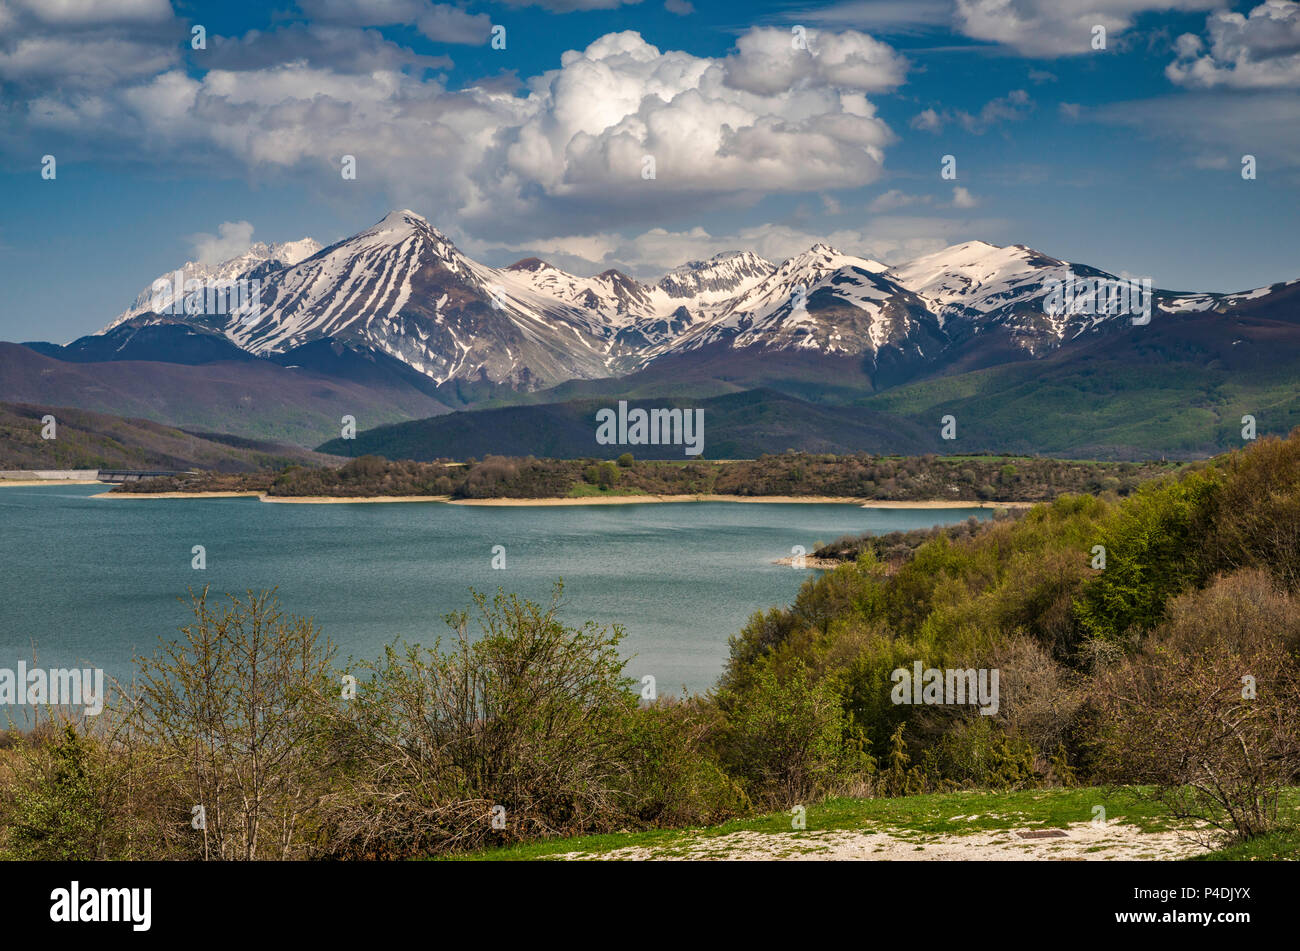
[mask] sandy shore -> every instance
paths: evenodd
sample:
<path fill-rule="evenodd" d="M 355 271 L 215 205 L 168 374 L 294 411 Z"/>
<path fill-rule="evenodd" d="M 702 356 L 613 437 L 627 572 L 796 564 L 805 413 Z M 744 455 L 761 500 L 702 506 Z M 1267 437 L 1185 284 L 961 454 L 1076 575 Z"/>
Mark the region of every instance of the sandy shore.
<path fill-rule="evenodd" d="M 345 497 L 317 496 L 299 497 L 271 496 L 263 494 L 260 501 L 272 503 L 305 504 L 358 503 L 442 502 L 447 502 L 451 497 L 446 495 L 424 496 L 390 496 L 368 497 Z"/>
<path fill-rule="evenodd" d="M 431 502 L 476 506 L 509 507 L 572 506 L 698 502 L 719 502 L 785 504 L 841 504 L 884 509 L 1028 508 L 1039 503 L 1027 502 L 989 502 L 936 500 L 911 502 L 866 500 L 861 498 L 828 496 L 766 496 L 700 495 L 624 495 L 548 498 L 509 498 L 453 499 L 445 495 L 421 496 L 367 496 L 363 497 L 307 496 L 303 497 L 273 496 L 257 491 L 227 491 L 223 492 L 99 493 L 94 498 L 133 499 L 177 499 L 255 497 L 265 502 L 295 504 L 325 504 Z"/>
<path fill-rule="evenodd" d="M 77 485 L 97 485 L 110 483 L 103 483 L 98 480 L 76 480 L 47 479 L 43 480 L 0 480 L 0 487 L 24 487 L 58 485 L 62 486 Z"/>
<path fill-rule="evenodd" d="M 453 500 L 450 504 L 490 506 L 556 506 L 704 502 L 777 503 L 841 504 L 860 504 L 863 500 L 847 497 L 813 496 L 790 497 L 786 496 L 680 495 L 617 495 L 611 496 L 566 497 L 562 498 L 494 498 Z"/>
<path fill-rule="evenodd" d="M 252 491 L 198 492 L 172 492 L 150 493 L 116 492 L 110 491 L 91 496 L 95 498 L 118 499 L 188 499 L 209 498 L 262 497 L 264 493 Z"/>
<path fill-rule="evenodd" d="M 450 496 L 393 496 L 359 497 L 309 496 L 299 497 L 271 496 L 263 491 L 244 491 L 130 493 L 108 492 L 96 494 L 93 498 L 124 499 L 186 499 L 247 497 L 270 503 L 303 504 L 432 502 L 447 502 Z"/>
<path fill-rule="evenodd" d="M 1028 509 L 1044 502 L 998 501 L 956 501 L 940 500 L 909 502 L 905 501 L 885 501 L 859 500 L 864 508 L 897 509 L 942 509 L 965 508 L 998 509 Z"/>
<path fill-rule="evenodd" d="M 493 506 L 542 506 L 710 502 L 762 503 L 773 504 L 843 504 L 882 509 L 1028 508 L 1041 503 L 1029 502 L 992 502 L 936 500 L 911 502 L 903 501 L 881 501 L 850 497 L 816 496 L 744 496 L 722 495 L 622 495 L 572 498 L 541 498 L 535 499 L 501 498 L 452 500 L 451 504 Z"/>

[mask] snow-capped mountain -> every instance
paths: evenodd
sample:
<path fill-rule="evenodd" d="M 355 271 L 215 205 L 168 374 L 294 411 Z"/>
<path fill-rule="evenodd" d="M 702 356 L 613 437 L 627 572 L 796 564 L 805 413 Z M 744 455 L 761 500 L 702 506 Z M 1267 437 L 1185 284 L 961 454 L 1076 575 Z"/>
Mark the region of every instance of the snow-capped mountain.
<path fill-rule="evenodd" d="M 759 347 L 767 349 L 809 349 L 831 354 L 874 352 L 889 335 L 885 325 L 913 308 L 925 312 L 905 289 L 880 277 L 888 266 L 876 261 L 849 255 L 820 243 L 774 268 L 770 273 L 720 307 L 715 317 L 694 326 L 659 352 L 686 352 L 725 342 L 736 348 Z"/>
<path fill-rule="evenodd" d="M 177 269 L 182 272 L 181 287 L 189 280 L 205 281 L 234 280 L 268 275 L 289 266 L 296 264 L 321 250 L 321 245 L 312 238 L 306 237 L 298 240 L 272 244 L 261 242 L 254 243 L 244 253 L 215 265 L 207 265 L 197 261 L 189 261 Z M 150 313 L 157 307 L 170 308 L 175 299 L 176 277 L 174 271 L 160 276 L 144 288 L 129 307 L 115 318 L 103 331 L 109 331 L 124 322 L 140 315 Z M 154 288 L 160 281 L 159 292 L 156 300 Z"/>
<path fill-rule="evenodd" d="M 573 275 L 536 258 L 527 258 L 510 266 L 505 272 L 517 278 L 534 291 L 599 315 L 602 322 L 612 327 L 621 328 L 640 320 L 657 316 L 656 302 L 653 298 L 653 289 L 613 268 L 588 279 Z"/>
<path fill-rule="evenodd" d="M 705 317 L 713 316 L 756 285 L 773 274 L 777 266 L 751 251 L 728 251 L 720 253 L 705 261 L 692 261 L 674 268 L 662 277 L 655 286 L 660 302 L 660 311 L 684 307 Z"/>
<path fill-rule="evenodd" d="M 1053 283 L 1083 278 L 1115 281 L 1114 275 L 1047 256 L 1023 245 L 999 246 L 972 240 L 894 267 L 819 244 L 776 265 L 749 251 L 730 251 L 674 268 L 652 285 L 612 269 L 591 277 L 573 275 L 533 257 L 499 269 L 474 262 L 422 216 L 408 210 L 392 212 L 374 226 L 324 249 L 310 238 L 281 245 L 256 245 L 239 257 L 210 268 L 192 262 L 182 268 L 187 279 L 258 278 L 261 306 L 255 314 L 204 313 L 160 316 L 151 312 L 152 286 L 102 332 L 118 337 L 139 327 L 181 321 L 252 354 L 290 363 L 301 348 L 328 346 L 399 361 L 435 385 L 471 382 L 534 390 L 571 379 L 599 379 L 643 369 L 663 358 L 691 354 L 797 354 L 804 357 L 861 358 L 865 373 L 889 365 L 893 379 L 965 361 L 969 365 L 1041 357 L 1084 335 L 1131 325 L 1128 314 L 1051 313 L 1045 304 Z M 1165 316 L 1246 307 L 1257 309 L 1292 295 L 1300 281 L 1233 295 L 1154 292 L 1155 311 Z M 109 343 L 81 349 L 102 354 Z M 198 354 L 221 352 L 207 342 Z"/>
<path fill-rule="evenodd" d="M 243 349 L 262 356 L 282 354 L 324 339 L 398 359 L 439 384 L 454 379 L 533 388 L 569 379 L 608 375 L 608 329 L 599 314 L 536 292 L 507 273 L 475 263 L 421 216 L 408 210 L 392 212 L 371 228 L 317 252 L 295 264 L 261 277 L 259 311 L 254 315 L 205 313 L 194 320 L 219 330 Z"/>
<path fill-rule="evenodd" d="M 1117 320 L 1118 315 L 1073 313 L 1050 314 L 1045 306 L 1053 282 L 1069 282 L 1084 279 L 1118 280 L 1115 276 L 1084 265 L 1072 264 L 1046 255 L 1022 245 L 999 246 L 972 240 L 890 269 L 887 275 L 922 299 L 956 346 L 980 334 L 998 330 L 1011 346 L 1031 356 L 1040 355 L 1108 322 L 1116 324 L 1128 321 L 1128 314 Z"/>

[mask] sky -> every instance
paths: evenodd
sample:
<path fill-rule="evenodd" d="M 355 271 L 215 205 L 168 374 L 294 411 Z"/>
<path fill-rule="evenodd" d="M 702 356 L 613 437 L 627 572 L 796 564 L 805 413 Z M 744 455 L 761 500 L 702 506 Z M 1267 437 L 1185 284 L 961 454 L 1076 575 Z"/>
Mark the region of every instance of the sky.
<path fill-rule="evenodd" d="M 158 276 L 194 259 L 216 264 L 258 241 L 341 240 L 402 207 L 418 211 L 478 261 L 501 266 L 534 254 L 584 276 L 615 267 L 644 279 L 725 250 L 751 249 L 778 261 L 821 241 L 892 265 L 967 240 L 1014 243 L 1170 289 L 1236 291 L 1300 277 L 1300 4 L 1287 0 L 1229 3 L 1206 0 L 744 0 L 521 0 L 439 3 L 428 0 L 224 0 L 0 0 L 0 339 L 65 341 L 101 329 Z"/>

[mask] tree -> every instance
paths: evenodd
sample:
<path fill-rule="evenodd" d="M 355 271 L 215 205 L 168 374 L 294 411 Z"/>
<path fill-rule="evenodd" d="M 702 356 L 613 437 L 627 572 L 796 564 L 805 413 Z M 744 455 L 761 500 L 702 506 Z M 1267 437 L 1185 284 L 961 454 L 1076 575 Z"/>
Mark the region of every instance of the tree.
<path fill-rule="evenodd" d="M 838 683 L 834 678 L 818 679 L 800 660 L 783 676 L 779 676 L 770 662 L 759 663 L 752 680 L 733 695 L 721 698 L 728 712 L 725 761 L 732 771 L 746 781 L 750 798 L 756 802 L 786 807 L 829 790 L 837 781 L 847 778 L 841 767 L 866 767 L 864 762 L 846 763 L 843 741 L 847 732 Z"/>
<path fill-rule="evenodd" d="M 105 858 L 103 841 L 109 826 L 109 812 L 102 798 L 103 784 L 96 782 L 95 750 L 88 738 L 81 735 L 72 723 L 64 723 L 52 740 L 35 736 L 24 745 L 17 787 L 8 813 L 2 853 L 13 859 L 45 861 L 90 860 Z"/>
<path fill-rule="evenodd" d="M 334 650 L 309 619 L 283 616 L 274 592 L 248 593 L 247 601 L 231 596 L 224 610 L 209 605 L 207 587 L 191 600 L 196 622 L 182 629 L 183 638 L 162 645 L 154 657 L 142 659 L 132 722 L 135 732 L 157 750 L 177 793 L 191 803 L 191 814 L 178 818 L 200 838 L 199 853 L 206 860 L 292 859 L 306 851 L 303 823 L 320 793 L 317 760 L 318 714 Z"/>

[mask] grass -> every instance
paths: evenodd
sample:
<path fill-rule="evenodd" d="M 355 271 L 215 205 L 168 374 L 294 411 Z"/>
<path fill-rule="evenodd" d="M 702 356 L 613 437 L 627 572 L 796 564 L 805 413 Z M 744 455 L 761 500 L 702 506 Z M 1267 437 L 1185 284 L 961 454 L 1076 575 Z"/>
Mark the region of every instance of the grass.
<path fill-rule="evenodd" d="M 1286 828 L 1247 842 L 1234 844 L 1204 855 L 1194 857 L 1194 861 L 1275 861 L 1279 860 L 1300 861 L 1300 827 Z"/>
<path fill-rule="evenodd" d="M 1106 819 L 1136 826 L 1143 832 L 1157 832 L 1189 827 L 1170 818 L 1161 805 L 1143 796 L 1143 790 L 1134 787 L 1046 789 L 1001 792 L 966 791 L 895 798 L 860 799 L 834 798 L 806 806 L 807 831 L 888 831 L 900 838 L 921 841 L 929 837 L 1001 831 L 1064 828 L 1094 819 L 1096 806 L 1104 807 Z M 546 859 L 568 852 L 600 854 L 631 847 L 646 847 L 664 855 L 698 852 L 705 840 L 740 832 L 790 833 L 791 815 L 778 812 L 702 828 L 624 832 L 531 842 L 448 858 L 473 861 L 510 861 Z M 1207 854 L 1204 859 L 1300 859 L 1300 832 L 1298 828 Z M 1289 821 L 1300 815 L 1300 788 L 1294 788 L 1284 797 L 1283 810 Z"/>

